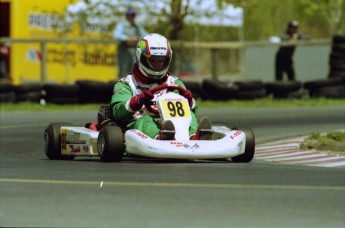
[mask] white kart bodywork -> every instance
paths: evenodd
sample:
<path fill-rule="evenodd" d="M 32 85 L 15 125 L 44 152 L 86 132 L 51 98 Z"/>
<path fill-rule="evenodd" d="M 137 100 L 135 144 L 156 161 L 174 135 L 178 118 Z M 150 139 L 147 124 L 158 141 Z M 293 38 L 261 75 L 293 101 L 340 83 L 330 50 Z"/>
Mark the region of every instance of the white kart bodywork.
<path fill-rule="evenodd" d="M 213 126 L 213 140 L 189 140 L 189 128 L 191 120 L 191 112 L 186 98 L 176 93 L 160 93 L 156 98 L 156 104 L 163 121 L 166 120 L 171 120 L 174 124 L 176 132 L 175 136 L 175 140 L 157 140 L 149 137 L 139 130 L 132 129 L 126 131 L 124 137 L 126 152 L 130 154 L 154 158 L 192 159 L 224 159 L 234 157 L 245 153 L 246 141 L 246 136 L 244 132 L 237 130 L 232 130 L 224 126 Z M 99 132 L 83 127 L 68 127 L 62 126 L 60 131 L 61 135 L 61 155 L 86 156 L 98 156 L 98 152 L 97 143 Z"/>
<path fill-rule="evenodd" d="M 167 141 L 155 140 L 150 138 L 138 130 L 128 130 L 125 135 L 126 147 L 126 151 L 129 153 L 147 157 L 160 158 L 190 159 L 223 159 L 233 157 L 244 153 L 245 149 L 246 138 L 244 133 L 240 131 L 232 131 L 225 127 L 213 127 L 214 132 L 221 132 L 224 134 L 223 138 L 215 140 L 177 140 Z"/>
<path fill-rule="evenodd" d="M 140 131 L 132 129 L 125 132 L 125 136 L 126 152 L 130 154 L 154 158 L 192 159 L 222 159 L 229 158 L 243 154 L 245 150 L 246 140 L 244 132 L 236 130 L 232 130 L 224 126 L 214 126 L 213 128 L 214 134 L 221 135 L 221 139 L 209 140 L 171 140 L 165 141 L 152 139 Z M 61 127 L 61 133 L 62 137 L 61 150 L 61 155 L 88 156 L 98 156 L 97 145 L 97 141 L 99 132 L 83 127 Z"/>

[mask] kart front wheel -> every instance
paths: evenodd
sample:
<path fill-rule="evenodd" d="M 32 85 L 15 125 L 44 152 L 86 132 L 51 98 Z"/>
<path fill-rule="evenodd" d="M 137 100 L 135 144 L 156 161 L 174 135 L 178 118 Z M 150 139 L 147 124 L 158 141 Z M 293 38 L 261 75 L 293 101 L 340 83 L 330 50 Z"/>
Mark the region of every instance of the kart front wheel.
<path fill-rule="evenodd" d="M 102 162 L 120 162 L 122 159 L 125 148 L 124 140 L 124 136 L 122 131 L 120 127 L 116 126 L 106 126 L 101 129 L 101 130 L 98 137 L 97 144 L 98 153 Z"/>
<path fill-rule="evenodd" d="M 255 138 L 252 129 L 248 128 L 240 128 L 237 130 L 244 132 L 246 137 L 245 150 L 244 154 L 239 155 L 235 157 L 232 157 L 231 160 L 236 163 L 248 163 L 253 159 L 255 151 Z"/>
<path fill-rule="evenodd" d="M 70 160 L 74 159 L 74 155 L 62 155 L 61 152 L 61 139 L 60 128 L 63 126 L 73 126 L 73 124 L 69 123 L 58 122 L 56 123 L 52 123 L 47 126 L 44 132 L 44 151 L 47 157 L 52 160 Z"/>

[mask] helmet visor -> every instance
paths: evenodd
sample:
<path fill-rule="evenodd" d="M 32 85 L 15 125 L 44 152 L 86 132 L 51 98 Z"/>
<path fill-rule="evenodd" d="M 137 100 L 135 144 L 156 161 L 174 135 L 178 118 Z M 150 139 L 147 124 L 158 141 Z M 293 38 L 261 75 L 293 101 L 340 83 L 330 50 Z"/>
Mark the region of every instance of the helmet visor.
<path fill-rule="evenodd" d="M 158 71 L 162 70 L 165 66 L 165 64 L 168 59 L 168 57 L 164 56 L 152 56 L 148 58 L 147 57 L 147 62 L 150 68 L 154 71 Z"/>

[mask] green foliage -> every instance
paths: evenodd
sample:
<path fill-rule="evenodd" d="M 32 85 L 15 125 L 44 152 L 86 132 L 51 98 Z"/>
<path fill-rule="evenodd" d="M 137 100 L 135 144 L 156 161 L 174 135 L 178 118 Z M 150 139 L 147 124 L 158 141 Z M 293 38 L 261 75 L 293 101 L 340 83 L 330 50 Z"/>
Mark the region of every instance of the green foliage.
<path fill-rule="evenodd" d="M 271 36 L 276 36 L 285 31 L 286 25 L 289 20 L 295 19 L 300 21 L 300 32 L 309 35 L 314 38 L 326 38 L 336 34 L 345 34 L 345 0 L 286 0 L 282 1 L 264 0 L 216 0 L 217 8 L 221 9 L 227 4 L 232 4 L 236 7 L 242 7 L 244 12 L 244 25 L 243 30 L 244 36 L 244 40 L 250 41 L 261 40 L 266 40 Z M 114 16 L 114 21 L 108 27 L 108 32 L 111 33 L 117 21 L 123 14 L 123 10 L 130 5 L 137 9 L 139 14 L 145 11 L 151 18 L 144 24 L 149 32 L 158 32 L 165 36 L 171 40 L 187 40 L 210 41 L 237 41 L 239 38 L 239 28 L 227 26 L 206 26 L 188 25 L 184 23 L 184 18 L 188 15 L 192 15 L 196 13 L 191 5 L 183 5 L 182 2 L 190 3 L 190 0 L 153 0 L 146 4 L 141 0 L 133 0 L 129 2 L 119 0 L 119 5 L 113 5 L 105 1 L 102 2 L 103 6 L 110 9 L 111 15 L 106 17 Z M 92 5 L 93 1 L 85 0 L 89 6 L 85 11 L 80 13 L 75 18 L 79 24 L 88 24 L 88 17 L 103 14 L 97 10 L 99 5 Z M 158 11 L 152 6 L 159 3 L 165 7 Z M 198 4 L 202 4 L 202 0 L 198 0 Z M 198 35 L 195 34 L 198 30 Z M 151 22 L 156 21 L 156 23 Z"/>
<path fill-rule="evenodd" d="M 331 132 L 327 133 L 327 138 L 331 139 L 335 141 L 341 142 L 341 141 L 345 142 L 345 132 L 334 131 L 336 132 Z"/>
<path fill-rule="evenodd" d="M 318 132 L 314 132 L 310 134 L 308 138 L 311 139 L 312 139 L 316 140 L 320 138 L 321 134 Z"/>
<path fill-rule="evenodd" d="M 340 155 L 344 155 L 345 153 L 345 132 L 337 131 L 332 131 L 325 134 L 321 134 L 318 132 L 314 132 L 312 133 L 306 138 L 304 140 L 300 145 L 300 148 L 305 149 L 322 151 L 326 152 L 330 154 Z"/>

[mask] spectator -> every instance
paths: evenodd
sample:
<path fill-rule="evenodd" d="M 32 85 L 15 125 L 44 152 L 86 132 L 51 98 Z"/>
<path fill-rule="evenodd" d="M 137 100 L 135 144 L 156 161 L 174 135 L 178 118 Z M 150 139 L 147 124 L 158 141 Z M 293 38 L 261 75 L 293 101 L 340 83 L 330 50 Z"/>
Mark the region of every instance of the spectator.
<path fill-rule="evenodd" d="M 114 85 L 114 93 L 111 100 L 111 105 L 114 119 L 125 125 L 127 129 L 137 129 L 152 138 L 162 140 L 173 140 L 175 136 L 175 127 L 172 121 L 168 120 L 160 125 L 159 120 L 159 116 L 150 113 L 149 115 L 145 105 L 152 105 L 152 101 L 159 95 L 150 93 L 150 89 L 163 84 L 185 87 L 182 81 L 168 72 L 172 58 L 172 49 L 167 39 L 159 34 L 149 34 L 142 37 L 138 43 L 137 47 L 136 62 L 133 66 L 132 73 L 121 79 Z M 196 103 L 190 91 L 186 90 L 181 95 L 187 98 L 192 111 L 191 115 L 192 119 L 189 129 L 189 135 L 191 140 L 211 140 L 212 136 L 211 121 L 206 117 L 201 118 L 198 126 L 196 114 L 197 110 Z M 166 89 L 159 92 L 161 94 L 167 92 Z"/>
<path fill-rule="evenodd" d="M 6 44 L 0 42 L 0 79 L 9 79 L 9 47 L 5 45 Z"/>
<path fill-rule="evenodd" d="M 289 81 L 294 81 L 295 79 L 295 71 L 293 65 L 293 55 L 296 47 L 294 43 L 298 40 L 305 39 L 309 39 L 309 37 L 304 36 L 299 33 L 298 30 L 299 26 L 299 22 L 295 20 L 293 20 L 288 22 L 286 31 L 281 37 L 281 41 L 285 42 L 286 43 L 291 43 L 291 45 L 285 46 L 281 46 L 276 54 L 275 63 L 275 78 L 278 82 L 279 81 L 283 80 L 283 74 L 286 73 Z"/>
<path fill-rule="evenodd" d="M 136 49 L 135 48 L 138 41 L 143 35 L 147 34 L 146 30 L 140 25 L 135 22 L 136 12 L 133 8 L 129 8 L 126 13 L 126 19 L 119 22 L 116 27 L 113 34 L 114 38 L 119 41 L 117 51 L 117 61 L 119 69 L 118 74 L 118 78 L 122 78 L 131 72 L 135 57 L 135 53 Z"/>

